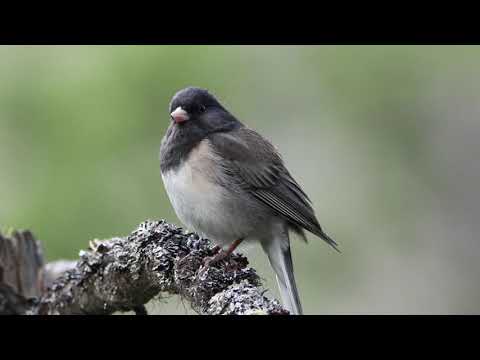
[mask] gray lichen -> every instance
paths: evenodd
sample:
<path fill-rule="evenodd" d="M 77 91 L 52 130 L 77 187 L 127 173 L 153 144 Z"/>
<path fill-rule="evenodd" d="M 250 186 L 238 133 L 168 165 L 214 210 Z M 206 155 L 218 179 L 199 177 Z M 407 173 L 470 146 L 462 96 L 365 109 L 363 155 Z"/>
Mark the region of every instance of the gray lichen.
<path fill-rule="evenodd" d="M 117 311 L 142 310 L 141 306 L 161 292 L 176 294 L 189 301 L 195 311 L 202 314 L 288 314 L 276 300 L 271 300 L 263 296 L 260 280 L 254 269 L 248 266 L 248 260 L 240 254 L 235 253 L 201 271 L 206 257 L 213 255 L 213 248 L 209 241 L 191 233 L 185 233 L 179 228 L 162 220 L 160 221 L 144 221 L 135 231 L 125 238 L 118 237 L 107 240 L 93 242 L 92 249 L 80 252 L 80 258 L 74 267 L 69 269 L 50 285 L 46 293 L 39 301 L 36 312 L 40 314 L 110 314 Z"/>
<path fill-rule="evenodd" d="M 240 281 L 242 282 L 230 286 L 225 290 L 213 296 L 209 301 L 209 306 L 206 313 L 213 315 L 217 315 L 221 314 L 226 315 L 253 315 L 288 314 L 281 306 L 277 300 L 270 300 L 258 291 L 258 287 L 254 286 L 246 281 Z"/>

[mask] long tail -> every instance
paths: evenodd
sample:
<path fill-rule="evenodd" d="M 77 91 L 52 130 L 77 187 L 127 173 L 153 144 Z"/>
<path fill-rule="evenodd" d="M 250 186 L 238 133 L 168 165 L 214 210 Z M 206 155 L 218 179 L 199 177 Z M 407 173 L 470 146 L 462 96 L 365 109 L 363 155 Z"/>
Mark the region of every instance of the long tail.
<path fill-rule="evenodd" d="M 263 248 L 269 259 L 271 265 L 275 272 L 283 304 L 290 313 L 296 315 L 302 315 L 303 313 L 301 304 L 294 276 L 288 233 L 286 232 L 286 239 L 275 239 L 267 244 L 263 244 Z"/>

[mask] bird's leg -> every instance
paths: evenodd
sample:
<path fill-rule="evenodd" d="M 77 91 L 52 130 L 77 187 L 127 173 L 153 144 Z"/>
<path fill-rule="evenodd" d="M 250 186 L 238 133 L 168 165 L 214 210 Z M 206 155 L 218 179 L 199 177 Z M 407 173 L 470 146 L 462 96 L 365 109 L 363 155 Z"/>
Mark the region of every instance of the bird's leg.
<path fill-rule="evenodd" d="M 243 240 L 243 238 L 241 239 L 235 240 L 225 251 L 223 250 L 219 247 L 218 251 L 217 252 L 214 256 L 206 258 L 204 262 L 204 264 L 205 268 L 223 259 L 232 253 L 240 244 Z"/>
<path fill-rule="evenodd" d="M 211 252 L 212 252 L 214 256 L 206 258 L 203 262 L 203 263 L 205 267 L 205 263 L 210 259 L 213 258 L 218 255 L 219 251 L 220 253 L 222 249 L 220 246 L 216 245 L 212 248 L 211 247 Z M 183 257 L 177 262 L 178 266 L 183 266 L 183 263 L 188 259 L 190 258 L 188 255 Z"/>

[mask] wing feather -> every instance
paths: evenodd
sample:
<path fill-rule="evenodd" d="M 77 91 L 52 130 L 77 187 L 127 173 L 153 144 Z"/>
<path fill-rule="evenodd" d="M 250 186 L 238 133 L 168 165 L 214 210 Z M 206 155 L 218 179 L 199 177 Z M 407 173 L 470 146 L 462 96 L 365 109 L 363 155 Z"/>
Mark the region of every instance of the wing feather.
<path fill-rule="evenodd" d="M 269 207 L 285 218 L 295 229 L 299 227 L 311 232 L 324 240 L 338 251 L 336 242 L 323 231 L 315 215 L 309 198 L 285 167 L 281 158 L 277 151 L 269 142 L 256 132 L 244 126 L 229 133 L 214 133 L 209 139 L 216 154 L 222 158 L 222 164 L 225 174 L 245 191 L 256 199 Z"/>

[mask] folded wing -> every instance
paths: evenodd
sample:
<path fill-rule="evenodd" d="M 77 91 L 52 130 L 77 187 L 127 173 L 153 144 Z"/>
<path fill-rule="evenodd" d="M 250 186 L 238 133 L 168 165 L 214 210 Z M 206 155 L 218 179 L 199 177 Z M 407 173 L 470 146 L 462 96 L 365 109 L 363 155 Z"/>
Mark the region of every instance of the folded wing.
<path fill-rule="evenodd" d="M 293 229 L 300 233 L 302 228 L 318 236 L 324 240 L 338 251 L 336 242 L 323 231 L 315 215 L 309 198 L 286 169 L 280 156 L 274 147 L 260 135 L 254 131 L 244 126 L 229 133 L 216 133 L 211 135 L 209 139 L 214 151 L 223 158 L 222 165 L 226 174 L 243 189 L 257 200 L 268 206 L 286 219 Z"/>

